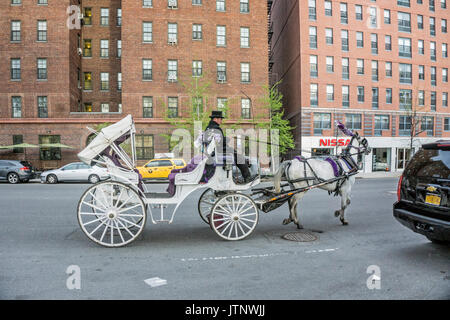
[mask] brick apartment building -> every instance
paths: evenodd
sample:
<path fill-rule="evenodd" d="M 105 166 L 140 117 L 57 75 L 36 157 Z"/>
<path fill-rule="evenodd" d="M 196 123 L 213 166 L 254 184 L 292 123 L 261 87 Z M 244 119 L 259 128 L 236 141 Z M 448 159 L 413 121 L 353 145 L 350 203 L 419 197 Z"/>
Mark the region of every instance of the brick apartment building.
<path fill-rule="evenodd" d="M 136 123 L 138 156 L 142 162 L 153 157 L 155 153 L 169 151 L 168 142 L 159 134 L 171 132 L 170 124 L 164 119 L 168 113 L 181 118 L 186 115 L 191 102 L 183 84 L 196 77 L 201 81 L 210 83 L 208 94 L 201 103 L 206 107 L 213 108 L 227 104 L 230 109 L 230 122 L 238 120 L 249 126 L 254 115 L 259 113 L 260 103 L 259 99 L 268 80 L 267 0 L 218 0 L 214 1 L 196 0 L 4 0 L 0 5 L 0 26 L 4 31 L 0 39 L 0 132 L 0 147 L 23 142 L 32 144 L 61 143 L 75 148 L 33 148 L 0 151 L 0 159 L 28 159 L 38 168 L 56 167 L 77 160 L 76 154 L 85 147 L 90 137 L 87 127 L 118 120 L 131 113 Z"/>
<path fill-rule="evenodd" d="M 296 127 L 295 131 L 297 154 L 302 153 L 306 156 L 336 153 L 331 140 L 337 136 L 334 120 L 339 120 L 366 137 L 374 152 L 365 159 L 364 172 L 382 170 L 393 171 L 402 170 L 410 154 L 409 121 L 411 113 L 404 110 L 416 110 L 421 120 L 420 128 L 422 132 L 414 140 L 414 150 L 425 142 L 450 137 L 450 116 L 448 104 L 449 83 L 448 72 L 450 61 L 448 54 L 450 38 L 447 25 L 450 18 L 449 3 L 445 0 L 371 0 L 342 0 L 338 1 L 322 0 L 269 0 L 269 44 L 270 48 L 269 69 L 271 82 L 282 80 L 280 88 L 285 100 L 286 115 Z"/>

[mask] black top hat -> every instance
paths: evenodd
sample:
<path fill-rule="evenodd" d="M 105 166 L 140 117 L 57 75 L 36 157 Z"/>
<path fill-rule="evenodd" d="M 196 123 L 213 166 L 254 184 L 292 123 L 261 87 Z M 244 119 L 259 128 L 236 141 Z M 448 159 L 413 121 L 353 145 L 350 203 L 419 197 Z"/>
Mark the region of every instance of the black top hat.
<path fill-rule="evenodd" d="M 210 116 L 211 119 L 218 118 L 224 118 L 223 113 L 222 115 L 222 111 L 218 111 L 214 110 L 214 112 L 213 110 Z"/>

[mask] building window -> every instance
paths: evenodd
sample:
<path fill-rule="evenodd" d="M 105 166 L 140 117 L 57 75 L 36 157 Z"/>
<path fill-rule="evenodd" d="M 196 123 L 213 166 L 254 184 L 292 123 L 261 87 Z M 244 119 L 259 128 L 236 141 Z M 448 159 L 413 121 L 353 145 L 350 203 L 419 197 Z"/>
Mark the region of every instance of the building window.
<path fill-rule="evenodd" d="M 227 79 L 226 74 L 226 62 L 217 62 L 217 66 L 216 64 L 217 70 L 217 81 L 220 82 L 226 82 Z"/>
<path fill-rule="evenodd" d="M 178 7 L 178 1 L 176 0 L 168 0 L 168 8 L 174 9 Z"/>
<path fill-rule="evenodd" d="M 92 25 L 92 8 L 88 7 L 84 8 L 83 20 L 83 24 L 86 25 Z"/>
<path fill-rule="evenodd" d="M 241 83 L 249 83 L 250 81 L 250 63 L 241 63 Z"/>
<path fill-rule="evenodd" d="M 447 7 L 447 5 L 446 0 L 440 0 L 441 7 L 442 9 L 446 9 Z"/>
<path fill-rule="evenodd" d="M 436 61 L 436 42 L 432 41 L 430 43 L 430 58 L 432 61 Z"/>
<path fill-rule="evenodd" d="M 37 97 L 38 113 L 38 118 L 48 118 L 48 100 L 46 96 L 39 96 Z"/>
<path fill-rule="evenodd" d="M 369 8 L 369 12 L 370 18 L 369 16 L 370 27 L 373 28 L 377 28 L 377 8 L 373 7 L 371 7 Z"/>
<path fill-rule="evenodd" d="M 216 11 L 225 11 L 226 9 L 226 5 L 225 0 L 216 0 Z"/>
<path fill-rule="evenodd" d="M 120 91 L 122 90 L 122 73 L 120 72 L 118 73 L 117 74 L 117 90 Z"/>
<path fill-rule="evenodd" d="M 442 71 L 442 82 L 446 83 L 447 81 L 448 83 L 448 68 L 443 68 Z"/>
<path fill-rule="evenodd" d="M 342 86 L 342 107 L 347 108 L 348 108 L 350 103 L 349 100 L 350 100 L 349 95 L 349 86 L 345 85 L 346 86 Z"/>
<path fill-rule="evenodd" d="M 143 97 L 143 118 L 153 118 L 153 97 L 148 96 L 144 96 L 146 97 Z"/>
<path fill-rule="evenodd" d="M 22 4 L 22 0 L 11 0 L 11 5 L 21 5 Z"/>
<path fill-rule="evenodd" d="M 391 37 L 390 35 L 385 35 L 385 49 L 386 51 L 390 51 L 392 50 Z"/>
<path fill-rule="evenodd" d="M 348 51 L 349 49 L 348 34 L 348 30 L 341 30 L 341 47 L 342 51 Z"/>
<path fill-rule="evenodd" d="M 315 55 L 310 55 L 310 76 L 316 78 L 318 75 L 318 71 L 317 56 Z"/>
<path fill-rule="evenodd" d="M 430 96 L 430 107 L 431 111 L 436 111 L 436 91 L 431 91 Z"/>
<path fill-rule="evenodd" d="M 389 130 L 390 126 L 389 120 L 390 120 L 388 115 L 375 115 L 374 120 L 374 135 L 377 136 L 381 136 L 383 130 Z"/>
<path fill-rule="evenodd" d="M 171 82 L 175 82 L 177 81 L 178 69 L 178 61 L 176 60 L 168 60 L 168 81 Z"/>
<path fill-rule="evenodd" d="M 226 98 L 218 97 L 217 100 L 217 109 L 222 111 L 225 117 L 227 107 L 228 105 L 228 99 Z"/>
<path fill-rule="evenodd" d="M 168 23 L 168 43 L 171 44 L 175 44 L 177 43 L 178 27 L 177 23 Z"/>
<path fill-rule="evenodd" d="M 412 106 L 412 90 L 408 89 L 400 89 L 399 92 L 399 106 L 400 110 L 411 110 Z"/>
<path fill-rule="evenodd" d="M 85 72 L 84 75 L 84 90 L 92 90 L 92 73 L 90 72 Z"/>
<path fill-rule="evenodd" d="M 424 55 L 424 40 L 418 40 L 418 52 L 420 55 Z"/>
<path fill-rule="evenodd" d="M 11 21 L 11 33 L 10 40 L 14 42 L 20 42 L 21 40 L 21 21 Z"/>
<path fill-rule="evenodd" d="M 348 16 L 347 7 L 347 3 L 340 3 L 340 20 L 342 24 L 347 24 L 348 22 Z"/>
<path fill-rule="evenodd" d="M 425 92 L 423 90 L 419 90 L 418 95 L 418 102 L 419 106 L 424 106 L 425 102 Z"/>
<path fill-rule="evenodd" d="M 109 103 L 101 103 L 101 112 L 104 113 L 109 113 L 110 109 L 109 108 Z"/>
<path fill-rule="evenodd" d="M 342 79 L 345 80 L 349 80 L 349 58 L 344 58 L 346 57 L 342 58 Z"/>
<path fill-rule="evenodd" d="M 377 87 L 373 87 L 372 90 L 372 109 L 378 109 L 379 107 L 379 91 Z"/>
<path fill-rule="evenodd" d="M 386 88 L 386 104 L 392 104 L 392 88 Z"/>
<path fill-rule="evenodd" d="M 241 101 L 241 115 L 242 119 L 250 119 L 251 117 L 251 103 L 250 99 L 246 98 L 242 98 Z"/>
<path fill-rule="evenodd" d="M 13 135 L 13 145 L 22 144 L 23 142 L 23 135 Z M 24 153 L 24 148 L 13 148 L 13 153 Z"/>
<path fill-rule="evenodd" d="M 249 0 L 240 0 L 240 13 L 249 13 Z"/>
<path fill-rule="evenodd" d="M 410 14 L 408 13 L 402 12 L 398 12 L 398 31 L 405 32 L 411 32 L 411 21 Z"/>
<path fill-rule="evenodd" d="M 226 27 L 224 26 L 217 26 L 216 29 L 216 46 L 226 46 Z"/>
<path fill-rule="evenodd" d="M 410 0 L 397 0 L 397 3 L 399 6 L 410 7 Z"/>
<path fill-rule="evenodd" d="M 100 72 L 100 90 L 105 91 L 109 90 L 109 73 L 106 73 L 102 72 L 101 74 Z"/>
<path fill-rule="evenodd" d="M 326 59 L 326 71 L 329 73 L 333 73 L 334 71 L 334 57 L 330 56 L 327 56 Z"/>
<path fill-rule="evenodd" d="M 448 92 L 443 92 L 442 95 L 442 107 L 448 107 Z"/>
<path fill-rule="evenodd" d="M 442 46 L 442 56 L 443 58 L 447 58 L 448 56 L 448 52 L 447 47 L 448 47 L 447 43 L 443 43 Z"/>
<path fill-rule="evenodd" d="M 334 85 L 330 84 L 329 83 L 326 87 L 326 93 L 327 101 L 329 102 L 333 102 L 334 100 Z"/>
<path fill-rule="evenodd" d="M 363 20 L 363 12 L 362 5 L 355 5 L 355 19 L 361 21 Z"/>
<path fill-rule="evenodd" d="M 202 5 L 202 0 L 192 0 L 192 5 Z"/>
<path fill-rule="evenodd" d="M 364 60 L 362 59 L 357 59 L 357 74 L 362 75 L 364 74 Z"/>
<path fill-rule="evenodd" d="M 202 75 L 202 61 L 198 60 L 194 60 L 192 63 L 192 76 L 195 77 L 201 77 Z"/>
<path fill-rule="evenodd" d="M 109 56 L 109 40 L 100 40 L 100 57 L 104 58 L 108 58 Z"/>
<path fill-rule="evenodd" d="M 200 24 L 193 24 L 192 29 L 192 39 L 195 40 L 202 40 L 202 25 Z"/>
<path fill-rule="evenodd" d="M 151 43 L 152 41 L 152 22 L 143 22 L 143 42 L 147 43 Z"/>
<path fill-rule="evenodd" d="M 372 70 L 372 81 L 378 81 L 378 61 L 373 61 L 371 62 Z"/>
<path fill-rule="evenodd" d="M 399 82 L 402 83 L 407 84 L 411 84 L 412 82 L 412 65 L 410 64 L 401 64 L 403 63 L 399 64 Z"/>
<path fill-rule="evenodd" d="M 325 0 L 324 4 L 325 16 L 332 16 L 332 2 L 328 0 Z"/>
<path fill-rule="evenodd" d="M 331 129 L 331 114 L 329 113 L 314 113 L 314 134 L 317 135 L 322 135 L 323 130 Z"/>
<path fill-rule="evenodd" d="M 325 28 L 325 36 L 326 44 L 328 45 L 332 45 L 333 43 L 333 29 L 331 28 Z"/>
<path fill-rule="evenodd" d="M 104 26 L 108 26 L 109 24 L 109 8 L 101 8 L 100 13 L 101 13 L 100 20 L 100 25 Z"/>
<path fill-rule="evenodd" d="M 448 118 L 444 118 L 444 131 L 450 131 L 450 118 L 446 117 Z"/>
<path fill-rule="evenodd" d="M 384 9 L 384 23 L 387 24 L 391 24 L 391 17 L 390 10 L 388 9 Z"/>
<path fill-rule="evenodd" d="M 83 56 L 86 57 L 92 57 L 92 40 L 88 39 L 84 39 L 83 52 Z"/>
<path fill-rule="evenodd" d="M 430 34 L 431 36 L 435 36 L 436 34 L 435 23 L 435 19 L 434 17 L 430 17 L 429 19 L 430 29 Z"/>
<path fill-rule="evenodd" d="M 447 33 L 447 20 L 445 19 L 441 19 L 441 32 L 443 33 Z"/>
<path fill-rule="evenodd" d="M 45 20 L 38 20 L 37 25 L 37 41 L 47 42 L 47 21 Z"/>
<path fill-rule="evenodd" d="M 117 40 L 117 57 L 120 58 L 121 58 L 122 54 L 122 44 L 121 40 Z"/>
<path fill-rule="evenodd" d="M 13 58 L 9 61 L 11 61 L 10 66 L 11 64 L 11 80 L 21 80 L 21 62 L 20 58 Z"/>
<path fill-rule="evenodd" d="M 84 103 L 84 112 L 92 112 L 93 110 L 93 108 L 92 103 L 88 102 Z"/>
<path fill-rule="evenodd" d="M 145 81 L 151 81 L 152 79 L 152 60 L 150 59 L 143 59 L 142 62 L 142 80 Z"/>
<path fill-rule="evenodd" d="M 136 147 L 136 156 L 137 160 L 148 160 L 154 158 L 154 146 L 153 135 L 148 135 L 138 134 L 140 135 L 136 135 L 135 139 Z"/>
<path fill-rule="evenodd" d="M 422 30 L 424 27 L 423 19 L 423 15 L 417 15 L 417 25 L 418 29 Z"/>
<path fill-rule="evenodd" d="M 357 101 L 361 103 L 364 102 L 365 99 L 364 86 L 358 86 L 357 89 Z"/>
<path fill-rule="evenodd" d="M 178 97 L 168 97 L 168 117 L 171 118 L 176 118 L 179 116 L 178 111 Z"/>
<path fill-rule="evenodd" d="M 248 27 L 241 27 L 240 30 L 240 47 L 243 48 L 248 48 L 250 47 L 249 40 L 249 32 L 250 32 Z"/>
<path fill-rule="evenodd" d="M 421 130 L 427 132 L 427 136 L 433 136 L 434 126 L 434 119 L 435 118 L 426 116 L 421 118 Z"/>
<path fill-rule="evenodd" d="M 21 118 L 22 116 L 22 97 L 18 96 L 14 96 L 11 98 L 12 114 L 12 118 Z"/>
<path fill-rule="evenodd" d="M 313 106 L 318 106 L 318 84 L 316 84 L 312 83 L 311 85 L 310 83 L 310 105 Z"/>
<path fill-rule="evenodd" d="M 316 20 L 316 0 L 308 0 L 309 8 L 308 13 L 309 11 L 309 15 L 308 16 L 310 20 Z"/>
<path fill-rule="evenodd" d="M 436 11 L 435 10 L 435 0 L 429 0 L 429 10 L 432 12 Z"/>
<path fill-rule="evenodd" d="M 38 5 L 47 5 L 48 4 L 48 0 L 38 0 Z"/>
<path fill-rule="evenodd" d="M 378 54 L 378 38 L 377 34 L 371 34 L 371 50 L 372 54 Z"/>
<path fill-rule="evenodd" d="M 41 145 L 40 150 L 40 160 L 61 160 L 61 148 L 57 147 L 58 148 L 52 147 L 42 147 Z M 39 135 L 39 143 L 40 145 L 45 144 L 53 144 L 60 143 L 60 135 Z"/>
<path fill-rule="evenodd" d="M 364 41 L 363 32 L 358 32 L 357 30 L 356 35 L 356 46 L 359 48 L 363 48 L 364 46 Z"/>
<path fill-rule="evenodd" d="M 409 136 L 411 133 L 411 120 L 412 120 L 410 116 L 399 116 L 399 135 L 402 136 Z"/>
<path fill-rule="evenodd" d="M 411 39 L 409 38 L 400 38 L 398 39 L 399 51 L 399 56 L 402 57 L 409 57 L 409 59 L 412 55 L 411 44 Z"/>
<path fill-rule="evenodd" d="M 310 48 L 315 49 L 317 49 L 317 28 L 313 26 L 310 26 L 309 29 L 309 44 Z"/>
<path fill-rule="evenodd" d="M 116 20 L 117 26 L 121 26 L 122 24 L 122 10 L 123 9 L 119 8 L 117 10 L 117 22 Z"/>
<path fill-rule="evenodd" d="M 39 58 L 38 60 L 37 58 L 37 79 L 40 80 L 47 80 L 47 59 L 43 58 Z"/>
<path fill-rule="evenodd" d="M 386 77 L 392 77 L 392 62 L 388 61 L 386 61 L 385 64 L 385 73 Z"/>
<path fill-rule="evenodd" d="M 430 69 L 430 73 L 431 83 L 432 86 L 436 86 L 436 67 L 432 66 Z"/>
<path fill-rule="evenodd" d="M 153 3 L 152 0 L 143 0 L 143 7 L 146 8 L 151 8 L 153 7 Z"/>

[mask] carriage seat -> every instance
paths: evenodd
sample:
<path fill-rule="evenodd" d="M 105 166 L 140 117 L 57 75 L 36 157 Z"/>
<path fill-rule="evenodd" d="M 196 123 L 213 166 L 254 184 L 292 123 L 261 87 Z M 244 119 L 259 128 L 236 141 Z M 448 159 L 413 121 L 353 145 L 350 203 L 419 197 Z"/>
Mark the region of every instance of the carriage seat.
<path fill-rule="evenodd" d="M 167 189 L 168 193 L 173 196 L 175 194 L 176 186 L 177 182 L 183 182 L 180 180 L 185 180 L 185 182 L 192 183 L 199 182 L 201 178 L 205 173 L 205 167 L 206 156 L 202 155 L 198 155 L 193 157 L 190 161 L 184 168 L 178 169 L 173 169 L 168 177 L 169 181 L 169 185 Z M 200 178 L 197 177 L 200 175 L 200 169 L 202 172 Z M 199 164 L 204 169 L 198 168 Z M 184 174 L 184 179 L 182 178 Z"/>

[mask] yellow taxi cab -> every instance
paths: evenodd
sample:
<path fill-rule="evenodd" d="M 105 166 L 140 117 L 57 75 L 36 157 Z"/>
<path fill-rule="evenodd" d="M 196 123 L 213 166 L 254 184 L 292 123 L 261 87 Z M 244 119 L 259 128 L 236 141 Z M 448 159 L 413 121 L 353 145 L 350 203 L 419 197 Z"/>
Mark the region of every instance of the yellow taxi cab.
<path fill-rule="evenodd" d="M 155 178 L 168 178 L 170 172 L 174 169 L 180 169 L 186 166 L 185 160 L 181 159 L 175 158 L 177 159 L 169 158 L 162 158 L 160 159 L 153 159 L 148 162 L 143 166 L 137 168 L 144 179 Z"/>

